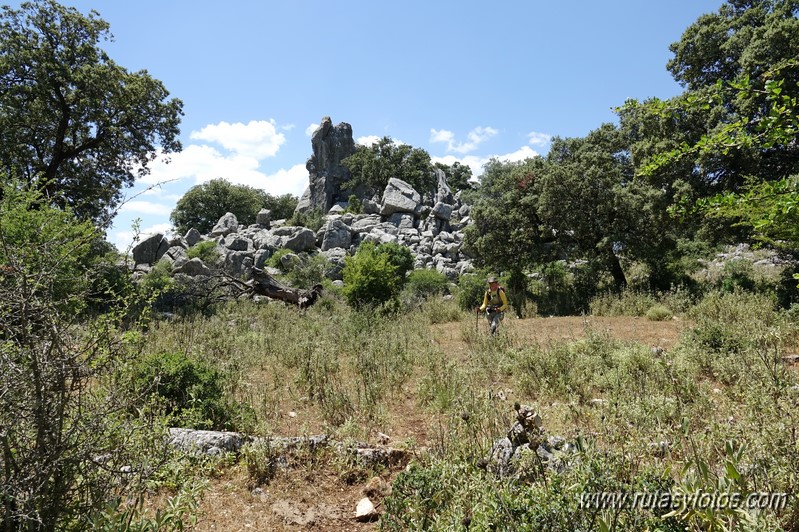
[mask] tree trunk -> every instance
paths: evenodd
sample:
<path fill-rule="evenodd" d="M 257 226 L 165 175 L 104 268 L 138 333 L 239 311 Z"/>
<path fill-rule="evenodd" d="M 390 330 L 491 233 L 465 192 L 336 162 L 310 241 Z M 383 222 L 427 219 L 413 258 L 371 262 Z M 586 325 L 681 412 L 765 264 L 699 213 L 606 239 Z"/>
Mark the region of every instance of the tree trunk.
<path fill-rule="evenodd" d="M 322 284 L 315 285 L 309 290 L 296 289 L 284 286 L 267 273 L 260 269 L 256 268 L 252 268 L 252 273 L 253 281 L 252 288 L 254 293 L 276 299 L 296 305 L 303 309 L 309 307 L 315 303 L 321 294 L 322 290 Z"/>
<path fill-rule="evenodd" d="M 618 258 L 613 252 L 610 252 L 608 259 L 608 266 L 613 277 L 616 288 L 620 290 L 627 287 L 627 280 Z"/>

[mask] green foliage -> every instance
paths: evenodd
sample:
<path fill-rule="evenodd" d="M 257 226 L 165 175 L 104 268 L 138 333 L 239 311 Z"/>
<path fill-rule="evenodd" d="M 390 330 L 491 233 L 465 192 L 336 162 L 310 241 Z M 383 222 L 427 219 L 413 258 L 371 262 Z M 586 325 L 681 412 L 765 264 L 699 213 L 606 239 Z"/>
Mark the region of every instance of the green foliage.
<path fill-rule="evenodd" d="M 755 289 L 754 270 L 751 261 L 740 259 L 738 260 L 732 260 L 725 262 L 721 276 L 719 280 L 720 285 L 719 288 L 724 292 L 733 292 L 737 290 L 746 290 L 751 291 Z"/>
<path fill-rule="evenodd" d="M 658 304 L 651 307 L 645 314 L 646 318 L 652 321 L 663 321 L 672 319 L 673 315 L 672 311 L 667 307 L 663 305 Z"/>
<path fill-rule="evenodd" d="M 187 249 L 187 254 L 190 259 L 197 258 L 201 259 L 205 264 L 210 266 L 218 263 L 221 257 L 217 248 L 217 242 L 210 240 L 208 241 L 199 242 Z"/>
<path fill-rule="evenodd" d="M 458 290 L 457 299 L 459 308 L 463 310 L 472 310 L 476 307 L 481 305 L 483 300 L 484 295 L 487 288 L 486 279 L 482 274 L 465 274 L 460 277 L 458 281 Z"/>
<path fill-rule="evenodd" d="M 533 187 L 544 160 L 537 158 L 517 163 L 503 162 L 493 159 L 484 166 L 479 196 L 475 198 L 471 213 L 474 222 L 466 228 L 464 245 L 471 254 L 479 259 L 480 265 L 498 271 L 523 271 L 533 264 L 551 257 L 551 250 L 547 248 L 547 242 L 552 241 L 552 235 L 547 234 L 538 212 L 538 197 Z"/>
<path fill-rule="evenodd" d="M 142 298 L 148 300 L 156 310 L 167 310 L 170 301 L 174 296 L 177 291 L 178 283 L 172 275 L 172 266 L 166 261 L 159 261 L 143 276 L 137 284 L 137 289 Z"/>
<path fill-rule="evenodd" d="M 281 248 L 272 254 L 267 261 L 267 265 L 271 267 L 279 269 L 284 272 L 290 271 L 291 269 L 284 266 L 284 262 L 283 258 L 294 253 L 291 249 L 285 248 Z"/>
<path fill-rule="evenodd" d="M 144 70 L 132 73 L 112 61 L 100 47 L 100 43 L 110 38 L 109 25 L 93 12 L 85 16 L 72 7 L 65 7 L 52 0 L 37 0 L 23 3 L 18 10 L 5 5 L 0 18 L 0 40 L 3 50 L 3 60 L 0 65 L 0 129 L 16 133 L 0 139 L 0 155 L 6 168 L 25 181 L 27 187 L 38 189 L 59 206 L 70 206 L 78 218 L 99 220 L 112 215 L 121 198 L 121 188 L 132 185 L 135 178 L 148 172 L 148 164 L 160 153 L 166 154 L 182 149 L 178 137 L 182 103 L 176 99 L 168 99 L 168 90 Z"/>
<path fill-rule="evenodd" d="M 129 378 L 129 387 L 132 394 L 144 393 L 145 397 L 155 397 L 157 402 L 178 425 L 193 428 L 225 430 L 236 429 L 235 409 L 225 401 L 223 382 L 224 378 L 219 372 L 201 361 L 191 359 L 182 353 L 169 352 L 149 354 L 138 360 L 132 369 Z"/>
<path fill-rule="evenodd" d="M 362 186 L 371 192 L 383 192 L 390 178 L 397 178 L 409 184 L 421 194 L 433 191 L 436 184 L 433 173 L 433 167 L 428 153 L 424 150 L 395 142 L 388 137 L 384 137 L 371 146 L 357 146 L 356 152 L 343 160 L 342 164 L 349 169 L 352 177 L 344 186 L 352 190 Z"/>
<path fill-rule="evenodd" d="M 209 233 L 220 218 L 229 212 L 234 214 L 239 222 L 245 224 L 254 224 L 258 213 L 262 209 L 268 204 L 280 201 L 262 190 L 247 186 L 233 184 L 224 179 L 214 179 L 208 182 L 191 187 L 177 203 L 170 216 L 177 232 L 183 234 L 192 227 L 203 234 Z"/>
<path fill-rule="evenodd" d="M 278 196 L 274 196 L 268 193 L 266 193 L 264 197 L 263 208 L 267 209 L 271 211 L 271 218 L 274 220 L 289 219 L 294 213 L 298 203 L 298 198 L 291 194 L 285 194 Z"/>
<path fill-rule="evenodd" d="M 355 195 L 353 194 L 348 197 L 348 205 L 344 212 L 355 214 L 363 214 L 363 202 Z"/>
<path fill-rule="evenodd" d="M 127 354 L 119 338 L 118 327 L 130 303 L 130 293 L 116 284 L 115 275 L 99 268 L 93 253 L 108 248 L 98 243 L 99 235 L 89 222 L 77 221 L 71 212 L 52 208 L 36 190 L 26 190 L 16 182 L 4 179 L 0 205 L 0 368 L 0 417 L 2 454 L 0 458 L 1 528 L 9 530 L 42 530 L 87 529 L 89 516 L 117 498 L 135 500 L 161 456 L 165 434 L 159 420 L 127 415 L 133 398 L 124 394 L 113 377 L 125 363 Z M 126 474 L 124 467 L 140 472 L 136 475 Z M 83 312 L 89 302 L 92 312 Z M 108 314 L 100 314 L 104 305 Z"/>
<path fill-rule="evenodd" d="M 355 255 L 346 257 L 343 278 L 344 283 L 343 294 L 349 304 L 358 309 L 377 306 L 387 303 L 398 295 L 403 283 L 404 277 L 400 277 L 397 265 L 392 262 L 391 247 L 388 253 L 382 251 L 372 243 L 365 243 L 360 245 Z M 398 254 L 394 258 L 403 256 Z"/>
<path fill-rule="evenodd" d="M 444 274 L 432 269 L 421 269 L 411 271 L 406 280 L 405 291 L 414 296 L 424 298 L 435 296 L 439 296 L 447 293 L 449 283 L 447 278 Z"/>
<path fill-rule="evenodd" d="M 29 292 L 56 306 L 59 311 L 75 315 L 84 308 L 86 301 L 82 298 L 89 287 L 93 247 L 98 237 L 91 223 L 78 221 L 71 211 L 41 206 L 45 201 L 39 191 L 25 191 L 19 182 L 7 181 L 3 185 L 0 197 L 0 264 L 4 269 L 4 284 L 13 283 L 22 292 Z M 91 278 L 99 284 L 101 279 Z"/>
<path fill-rule="evenodd" d="M 300 226 L 308 228 L 314 231 L 318 231 L 325 223 L 325 215 L 318 209 L 313 209 L 307 212 L 299 212 L 295 211 L 289 219 L 287 220 L 286 225 L 293 226 Z"/>
<path fill-rule="evenodd" d="M 299 263 L 293 266 L 287 273 L 286 278 L 292 286 L 307 289 L 317 284 L 322 284 L 326 279 L 327 273 L 332 269 L 332 265 L 324 255 L 320 254 L 315 254 L 311 255 L 303 254 Z"/>
<path fill-rule="evenodd" d="M 650 309 L 654 308 L 658 304 L 656 299 L 651 293 L 631 290 L 626 290 L 621 292 L 607 292 L 599 295 L 593 298 L 590 303 L 590 311 L 592 315 L 601 316 L 645 316 Z"/>
<path fill-rule="evenodd" d="M 414 257 L 408 247 L 394 242 L 378 244 L 375 248 L 375 252 L 386 256 L 389 263 L 396 268 L 396 274 L 401 287 L 406 283 L 406 274 L 413 269 L 414 263 Z"/>
<path fill-rule="evenodd" d="M 453 193 L 463 190 L 472 190 L 472 185 L 470 181 L 472 178 L 472 172 L 470 167 L 459 162 L 455 161 L 452 165 L 447 165 L 437 161 L 434 165 L 436 169 L 443 170 L 447 178 L 447 183 Z"/>

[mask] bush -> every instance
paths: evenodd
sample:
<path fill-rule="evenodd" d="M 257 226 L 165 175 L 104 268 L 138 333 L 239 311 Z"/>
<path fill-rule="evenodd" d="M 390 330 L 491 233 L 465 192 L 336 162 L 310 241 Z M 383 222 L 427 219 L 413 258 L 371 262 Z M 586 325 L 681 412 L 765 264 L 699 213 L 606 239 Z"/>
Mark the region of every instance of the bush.
<path fill-rule="evenodd" d="M 281 259 L 286 256 L 295 253 L 291 250 L 286 248 L 282 248 L 274 252 L 267 262 L 267 266 L 278 269 L 285 273 L 291 270 L 293 268 L 288 268 L 283 265 Z"/>
<path fill-rule="evenodd" d="M 726 262 L 723 267 L 722 274 L 719 280 L 719 288 L 723 291 L 728 293 L 740 289 L 751 291 L 755 289 L 756 285 L 754 277 L 754 270 L 751 261 L 743 259 L 738 259 Z"/>
<path fill-rule="evenodd" d="M 129 378 L 131 393 L 140 394 L 144 392 L 147 397 L 155 399 L 158 404 L 164 408 L 166 414 L 171 416 L 180 424 L 189 428 L 227 430 L 235 429 L 235 411 L 225 402 L 223 390 L 223 376 L 217 371 L 204 363 L 190 359 L 184 353 L 156 353 L 145 356 L 136 363 Z"/>
<path fill-rule="evenodd" d="M 658 304 L 651 307 L 646 313 L 646 318 L 652 321 L 665 321 L 670 319 L 674 316 L 670 309 L 660 304 Z"/>
<path fill-rule="evenodd" d="M 395 265 L 391 263 L 387 254 L 379 252 L 376 246 L 370 243 L 364 243 L 359 247 L 355 256 L 346 256 L 343 277 L 344 285 L 343 294 L 349 304 L 356 308 L 374 307 L 386 303 L 397 296 L 401 287 L 401 282 Z"/>
<path fill-rule="evenodd" d="M 200 242 L 191 247 L 187 250 L 187 254 L 190 259 L 197 258 L 201 259 L 206 265 L 214 265 L 220 260 L 220 255 L 217 249 L 217 243 L 213 240 L 209 241 Z"/>
<path fill-rule="evenodd" d="M 331 264 L 324 255 L 318 254 L 310 256 L 301 256 L 301 262 L 297 264 L 287 273 L 286 278 L 292 286 L 299 288 L 309 288 L 317 284 L 322 284 L 326 277 L 326 273 L 332 268 Z"/>
<path fill-rule="evenodd" d="M 325 222 L 324 214 L 318 209 L 314 209 L 306 213 L 296 212 L 287 220 L 286 225 L 291 226 L 300 226 L 308 228 L 314 231 L 318 231 L 323 226 Z"/>
<path fill-rule="evenodd" d="M 657 303 L 655 299 L 651 294 L 629 290 L 618 293 L 609 292 L 598 296 L 591 300 L 590 305 L 590 311 L 592 315 L 599 316 L 643 316 Z"/>
<path fill-rule="evenodd" d="M 487 286 L 484 277 L 480 274 L 467 274 L 459 277 L 458 288 L 458 306 L 464 310 L 471 310 L 482 304 L 483 299 Z"/>
<path fill-rule="evenodd" d="M 45 198 L 0 174 L 0 314 L 0 439 L 3 451 L 0 461 L 0 522 L 4 530 L 88 530 L 86 516 L 107 506 L 114 498 L 136 500 L 163 448 L 164 435 L 157 420 L 124 415 L 132 400 L 111 376 L 126 362 L 126 354 L 118 336 L 118 326 L 129 299 L 126 290 L 114 292 L 116 269 L 106 273 L 94 267 L 92 254 L 99 235 L 91 223 L 78 221 L 69 210 L 50 208 L 53 198 Z M 83 311 L 99 289 L 103 295 L 102 303 L 111 313 L 97 316 Z M 123 466 L 129 467 L 135 474 L 124 472 Z"/>
<path fill-rule="evenodd" d="M 406 278 L 406 274 L 414 268 L 414 257 L 408 247 L 393 242 L 383 243 L 376 246 L 376 252 L 386 256 L 389 263 L 395 266 L 396 270 L 396 274 L 401 285 L 404 285 Z"/>
<path fill-rule="evenodd" d="M 448 290 L 448 281 L 445 275 L 435 270 L 430 270 L 424 269 L 422 270 L 413 270 L 408 276 L 406 282 L 405 291 L 411 295 L 416 297 L 425 298 L 432 295 L 444 295 Z"/>

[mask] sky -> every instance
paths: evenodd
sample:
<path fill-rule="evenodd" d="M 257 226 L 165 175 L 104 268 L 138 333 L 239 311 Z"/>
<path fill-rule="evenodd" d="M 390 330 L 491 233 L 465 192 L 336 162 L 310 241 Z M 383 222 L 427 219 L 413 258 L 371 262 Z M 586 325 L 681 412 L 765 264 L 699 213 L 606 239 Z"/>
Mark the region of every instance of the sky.
<path fill-rule="evenodd" d="M 133 239 L 134 219 L 143 235 L 170 231 L 169 214 L 189 188 L 216 178 L 260 188 L 273 195 L 302 194 L 309 182 L 305 163 L 312 154 L 310 135 L 324 117 L 351 124 L 355 141 L 364 145 L 384 136 L 426 150 L 436 162 L 468 164 L 476 177 L 490 158 L 513 161 L 547 153 L 551 137 L 582 137 L 606 122 L 619 122 L 613 110 L 627 99 L 668 98 L 683 92 L 666 69 L 670 47 L 700 15 L 717 11 L 723 0 L 673 0 L 666 2 L 643 0 L 506 0 L 492 3 L 473 0 L 406 0 L 399 2 L 340 0 L 136 0 L 60 0 L 84 13 L 94 10 L 109 23 L 114 40 L 100 44 L 114 61 L 130 71 L 146 70 L 184 104 L 181 130 L 182 152 L 170 155 L 170 163 L 155 162 L 149 175 L 125 191 L 126 200 L 106 236 L 123 252 Z"/>

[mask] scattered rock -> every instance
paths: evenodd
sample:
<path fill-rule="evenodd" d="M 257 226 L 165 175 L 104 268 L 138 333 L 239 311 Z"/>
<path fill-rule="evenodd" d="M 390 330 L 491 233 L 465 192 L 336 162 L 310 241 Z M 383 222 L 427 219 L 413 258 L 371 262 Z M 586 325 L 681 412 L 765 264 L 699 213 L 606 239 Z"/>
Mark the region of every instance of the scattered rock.
<path fill-rule="evenodd" d="M 170 428 L 168 443 L 172 446 L 185 452 L 196 454 L 217 455 L 226 452 L 238 453 L 246 442 L 252 439 L 240 433 L 189 429 L 181 428 Z"/>
<path fill-rule="evenodd" d="M 357 503 L 355 513 L 355 520 L 361 522 L 368 522 L 376 519 L 378 515 L 374 505 L 368 497 L 364 497 Z"/>

